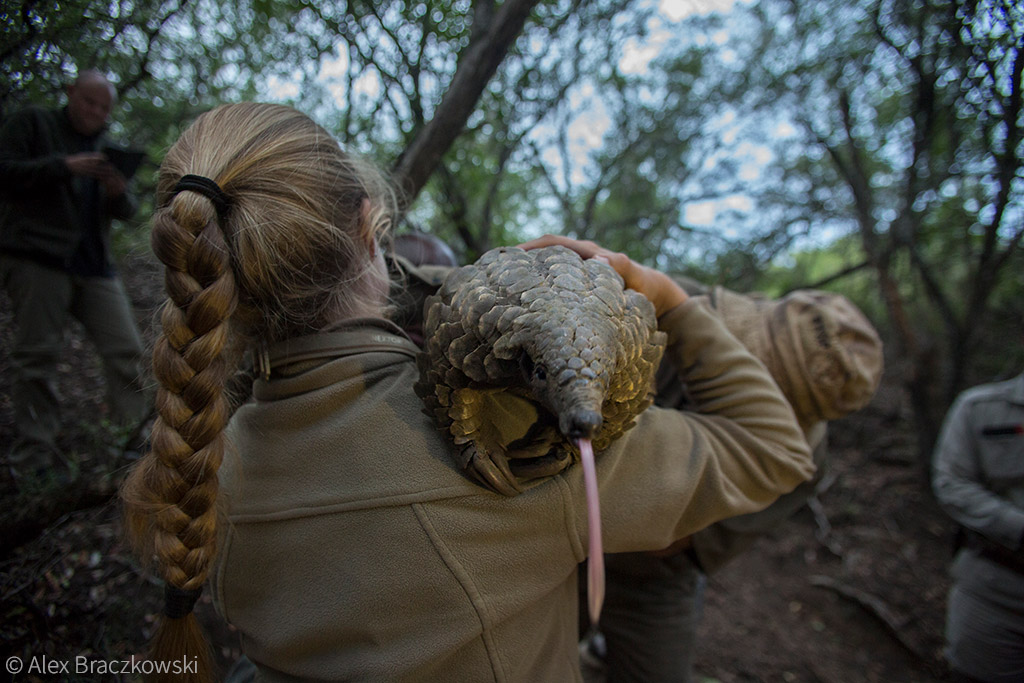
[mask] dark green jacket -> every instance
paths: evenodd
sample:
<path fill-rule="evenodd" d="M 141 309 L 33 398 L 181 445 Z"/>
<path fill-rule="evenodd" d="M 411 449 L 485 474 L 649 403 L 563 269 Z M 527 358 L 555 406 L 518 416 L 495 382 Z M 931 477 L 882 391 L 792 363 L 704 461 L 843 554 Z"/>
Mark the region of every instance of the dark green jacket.
<path fill-rule="evenodd" d="M 106 197 L 100 185 L 92 216 L 84 216 L 83 185 L 96 182 L 73 176 L 64 163 L 64 157 L 73 153 L 100 149 L 105 142 L 103 134 L 87 138 L 75 132 L 64 109 L 27 108 L 10 116 L 0 128 L 0 251 L 17 254 L 53 266 L 67 269 L 87 229 L 98 230 L 105 255 L 109 263 L 109 234 L 112 218 L 125 219 L 133 216 L 136 206 L 128 192 L 112 201 Z"/>

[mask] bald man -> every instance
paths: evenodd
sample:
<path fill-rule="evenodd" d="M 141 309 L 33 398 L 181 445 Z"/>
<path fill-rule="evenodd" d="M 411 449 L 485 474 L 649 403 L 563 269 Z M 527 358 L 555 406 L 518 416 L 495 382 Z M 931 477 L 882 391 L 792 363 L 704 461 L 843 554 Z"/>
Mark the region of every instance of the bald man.
<path fill-rule="evenodd" d="M 67 106 L 57 109 L 31 107 L 9 117 L 0 129 L 0 282 L 10 298 L 16 327 L 11 358 L 12 401 L 14 406 L 16 439 L 7 452 L 7 463 L 19 488 L 28 480 L 67 475 L 56 441 L 60 426 L 59 401 L 55 379 L 65 328 L 71 315 L 81 322 L 102 359 L 106 378 L 108 418 L 117 423 L 135 423 L 148 412 L 139 381 L 142 344 L 129 300 L 114 265 L 109 246 L 111 220 L 131 218 L 137 206 L 127 190 L 127 181 L 101 151 L 106 143 L 104 133 L 117 95 L 112 83 L 99 71 L 83 71 L 67 89 Z"/>

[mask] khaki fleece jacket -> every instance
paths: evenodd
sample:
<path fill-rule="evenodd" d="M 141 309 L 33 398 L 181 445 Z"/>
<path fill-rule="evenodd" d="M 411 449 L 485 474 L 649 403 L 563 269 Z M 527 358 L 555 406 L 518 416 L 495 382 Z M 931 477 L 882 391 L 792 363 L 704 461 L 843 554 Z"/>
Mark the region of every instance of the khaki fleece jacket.
<path fill-rule="evenodd" d="M 580 466 L 540 482 L 517 497 L 507 498 L 473 484 L 459 473 L 449 443 L 424 413 L 412 387 L 417 377 L 414 356 L 419 351 L 394 325 L 383 320 L 359 321 L 339 331 L 288 341 L 283 352 L 287 359 L 276 361 L 270 381 L 256 381 L 253 400 L 235 414 L 229 428 L 231 447 L 220 470 L 227 520 L 213 580 L 214 599 L 223 616 L 240 631 L 244 651 L 259 669 L 258 681 L 509 681 L 523 683 L 581 681 L 577 651 L 577 564 L 586 558 L 585 493 Z M 650 408 L 638 419 L 637 426 L 596 457 L 606 552 L 659 549 L 722 518 L 763 508 L 814 473 L 808 449 L 791 409 L 762 365 L 725 328 L 706 305 L 692 299 L 667 313 L 659 323 L 670 335 L 667 351 L 696 400 L 696 412 Z M 271 348 L 271 358 L 282 356 L 282 345 Z"/>

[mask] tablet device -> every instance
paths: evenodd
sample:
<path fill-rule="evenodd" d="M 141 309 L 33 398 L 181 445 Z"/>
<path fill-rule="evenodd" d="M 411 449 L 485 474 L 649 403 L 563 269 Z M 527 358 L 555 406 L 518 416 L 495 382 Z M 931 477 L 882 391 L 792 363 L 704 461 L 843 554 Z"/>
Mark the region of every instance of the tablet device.
<path fill-rule="evenodd" d="M 101 151 L 114 166 L 123 174 L 125 178 L 130 180 L 134 175 L 146 157 L 145 151 L 124 149 L 108 145 L 103 147 Z"/>

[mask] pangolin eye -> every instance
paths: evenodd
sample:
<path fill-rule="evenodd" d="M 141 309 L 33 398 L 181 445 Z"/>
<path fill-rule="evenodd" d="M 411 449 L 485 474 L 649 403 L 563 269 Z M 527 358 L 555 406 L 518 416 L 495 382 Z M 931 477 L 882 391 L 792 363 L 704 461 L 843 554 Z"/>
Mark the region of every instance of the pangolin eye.
<path fill-rule="evenodd" d="M 532 378 L 534 370 L 534 363 L 528 354 L 522 353 L 519 359 L 520 369 L 525 380 L 529 380 Z"/>
<path fill-rule="evenodd" d="M 520 358 L 520 367 L 524 378 L 528 381 L 534 380 L 543 381 L 546 379 L 546 370 L 542 365 L 534 363 L 533 359 L 529 355 L 524 353 Z"/>

